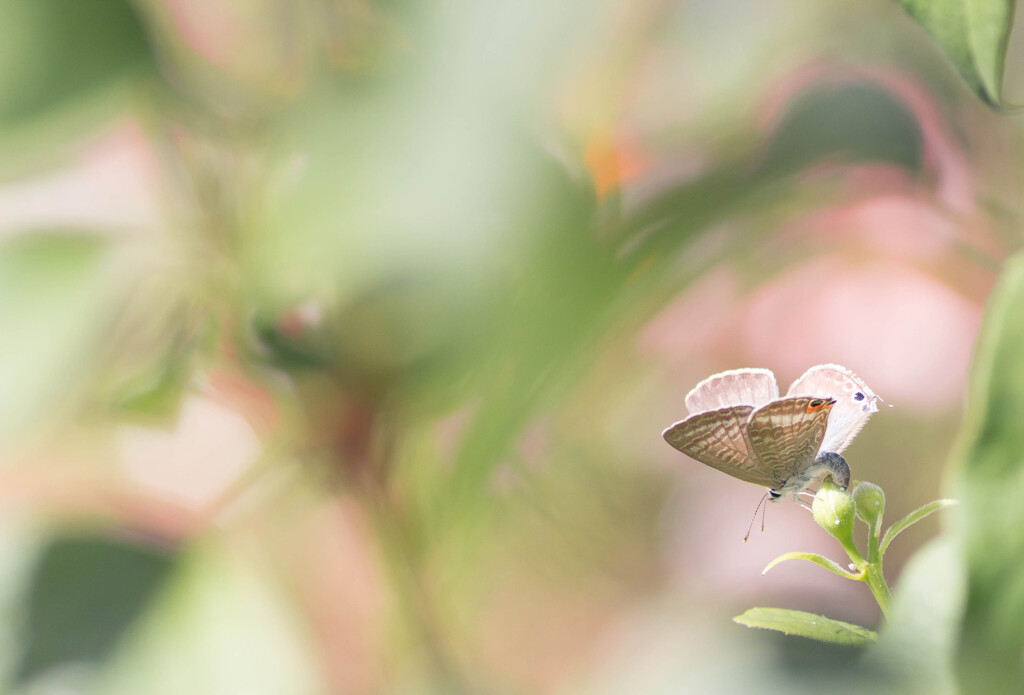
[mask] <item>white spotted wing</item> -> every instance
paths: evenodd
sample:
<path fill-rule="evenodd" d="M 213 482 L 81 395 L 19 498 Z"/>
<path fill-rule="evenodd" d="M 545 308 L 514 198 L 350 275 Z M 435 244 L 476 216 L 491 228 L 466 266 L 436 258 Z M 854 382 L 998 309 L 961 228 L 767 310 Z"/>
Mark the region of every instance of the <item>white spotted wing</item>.
<path fill-rule="evenodd" d="M 812 367 L 790 386 L 787 396 L 810 396 L 835 399 L 836 403 L 829 416 L 827 428 L 819 451 L 840 453 L 846 449 L 871 416 L 878 411 L 878 397 L 858 376 L 848 369 L 834 364 L 824 364 Z"/>

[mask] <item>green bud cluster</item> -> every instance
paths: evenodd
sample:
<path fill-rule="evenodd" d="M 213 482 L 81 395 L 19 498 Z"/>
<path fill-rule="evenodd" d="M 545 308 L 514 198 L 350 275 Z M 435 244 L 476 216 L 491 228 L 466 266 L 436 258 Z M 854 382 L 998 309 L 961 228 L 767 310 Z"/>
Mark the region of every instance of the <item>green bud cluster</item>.
<path fill-rule="evenodd" d="M 831 479 L 827 479 L 817 493 L 812 504 L 812 510 L 815 521 L 832 535 L 841 541 L 845 538 L 852 538 L 853 529 L 856 510 L 854 500 L 850 493 L 836 485 Z"/>
<path fill-rule="evenodd" d="M 875 484 L 867 482 L 861 482 L 853 491 L 853 498 L 855 502 L 857 516 L 868 524 L 873 535 L 877 535 L 877 531 L 881 524 L 885 506 L 885 496 L 883 490 Z"/>

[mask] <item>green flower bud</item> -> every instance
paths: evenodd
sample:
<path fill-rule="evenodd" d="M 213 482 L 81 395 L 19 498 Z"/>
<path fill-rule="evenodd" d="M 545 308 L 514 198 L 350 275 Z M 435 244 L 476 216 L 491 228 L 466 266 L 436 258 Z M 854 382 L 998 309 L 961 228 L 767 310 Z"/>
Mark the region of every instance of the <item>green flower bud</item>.
<path fill-rule="evenodd" d="M 853 490 L 853 496 L 855 503 L 857 516 L 873 528 L 880 524 L 885 505 L 885 496 L 883 490 L 878 486 L 869 482 L 862 482 Z"/>
<path fill-rule="evenodd" d="M 822 484 L 816 495 L 812 504 L 812 510 L 815 521 L 829 533 L 838 539 L 843 545 L 855 548 L 853 541 L 853 533 L 855 517 L 855 504 L 852 495 L 827 478 Z"/>

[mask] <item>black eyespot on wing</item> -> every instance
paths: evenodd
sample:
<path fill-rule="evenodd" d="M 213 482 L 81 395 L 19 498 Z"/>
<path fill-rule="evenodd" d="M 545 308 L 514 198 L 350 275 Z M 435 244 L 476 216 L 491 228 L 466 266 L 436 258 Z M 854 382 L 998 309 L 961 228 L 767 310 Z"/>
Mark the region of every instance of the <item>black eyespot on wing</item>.
<path fill-rule="evenodd" d="M 861 401 L 865 399 L 866 397 L 864 393 L 858 391 L 854 394 L 853 398 L 857 401 Z"/>

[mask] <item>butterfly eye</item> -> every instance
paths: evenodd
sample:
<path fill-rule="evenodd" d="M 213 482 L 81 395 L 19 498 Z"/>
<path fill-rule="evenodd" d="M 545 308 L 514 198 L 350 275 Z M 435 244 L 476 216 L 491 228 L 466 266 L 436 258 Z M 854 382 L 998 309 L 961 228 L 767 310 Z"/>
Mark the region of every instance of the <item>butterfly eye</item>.
<path fill-rule="evenodd" d="M 857 401 L 861 401 L 865 399 L 865 394 L 861 392 L 858 392 L 854 394 L 853 398 Z"/>

